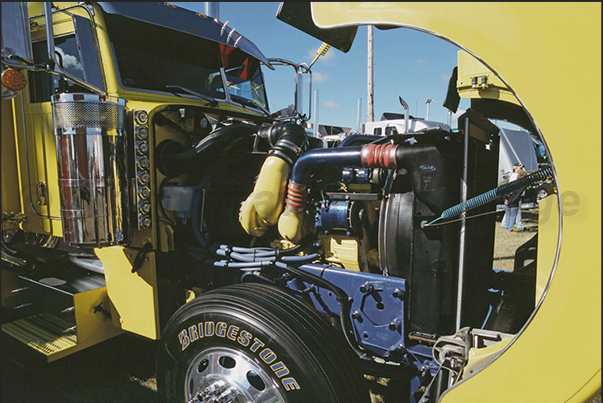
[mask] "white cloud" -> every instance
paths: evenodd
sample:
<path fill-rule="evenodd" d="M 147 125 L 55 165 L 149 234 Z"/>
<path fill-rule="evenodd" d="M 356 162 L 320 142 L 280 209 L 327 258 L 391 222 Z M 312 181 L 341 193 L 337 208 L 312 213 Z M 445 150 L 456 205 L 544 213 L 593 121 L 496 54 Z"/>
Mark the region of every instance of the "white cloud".
<path fill-rule="evenodd" d="M 416 63 L 423 64 L 421 63 L 425 63 L 428 61 L 424 59 L 418 59 L 417 58 Z"/>
<path fill-rule="evenodd" d="M 450 74 L 442 73 L 440 76 L 442 82 L 447 83 L 448 83 L 451 77 L 451 75 Z"/>
<path fill-rule="evenodd" d="M 330 101 L 325 101 L 322 105 L 324 108 L 329 109 L 340 108 L 343 106 L 332 100 L 328 100 Z"/>
<path fill-rule="evenodd" d="M 312 75 L 312 82 L 315 83 L 319 83 L 324 82 L 329 80 L 330 76 L 328 73 L 317 72 L 313 72 Z"/>
<path fill-rule="evenodd" d="M 66 54 L 65 53 L 60 47 L 56 46 L 55 48 L 57 52 L 61 55 L 62 63 L 62 67 L 65 69 L 83 70 L 83 69 L 80 63 L 75 56 Z"/>

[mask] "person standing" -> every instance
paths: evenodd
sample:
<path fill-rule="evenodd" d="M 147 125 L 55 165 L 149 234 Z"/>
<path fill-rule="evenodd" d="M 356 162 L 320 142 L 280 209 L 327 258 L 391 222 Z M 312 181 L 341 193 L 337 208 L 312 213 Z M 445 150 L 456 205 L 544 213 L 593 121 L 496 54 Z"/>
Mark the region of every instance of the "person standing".
<path fill-rule="evenodd" d="M 509 182 L 516 181 L 520 172 L 524 172 L 524 165 L 519 162 L 513 166 L 513 172 L 509 178 Z M 525 231 L 525 226 L 522 221 L 521 214 L 521 201 L 519 201 L 519 209 L 517 215 L 515 219 L 515 223 L 517 226 L 519 231 Z M 504 228 L 506 227 L 506 221 L 508 217 L 508 209 L 503 205 L 505 211 L 501 223 L 501 227 Z"/>

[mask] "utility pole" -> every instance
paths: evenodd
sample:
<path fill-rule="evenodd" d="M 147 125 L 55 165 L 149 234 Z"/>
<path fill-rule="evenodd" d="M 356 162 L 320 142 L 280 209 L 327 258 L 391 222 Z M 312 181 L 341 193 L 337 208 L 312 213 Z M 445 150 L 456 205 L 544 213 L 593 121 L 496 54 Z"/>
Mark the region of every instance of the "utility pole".
<path fill-rule="evenodd" d="M 357 120 L 356 131 L 357 133 L 361 133 L 362 132 L 361 117 L 361 106 L 362 98 L 358 98 L 357 105 Z"/>
<path fill-rule="evenodd" d="M 318 118 L 319 110 L 319 90 L 315 88 L 314 95 L 314 110 L 313 114 L 314 118 L 313 123 L 313 131 L 314 137 L 320 137 L 319 132 L 319 116 Z"/>
<path fill-rule="evenodd" d="M 373 92 L 373 26 L 368 24 L 368 45 L 367 49 L 368 57 L 367 69 L 368 81 L 368 98 L 367 102 L 368 106 L 368 115 L 367 122 L 374 122 Z"/>

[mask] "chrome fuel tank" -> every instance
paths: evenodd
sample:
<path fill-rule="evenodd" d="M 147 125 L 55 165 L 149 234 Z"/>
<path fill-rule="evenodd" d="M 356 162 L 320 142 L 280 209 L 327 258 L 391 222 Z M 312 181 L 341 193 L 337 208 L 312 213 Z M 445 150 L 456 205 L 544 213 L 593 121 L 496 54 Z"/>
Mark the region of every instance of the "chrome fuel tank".
<path fill-rule="evenodd" d="M 54 131 L 56 142 L 60 196 L 64 241 L 71 245 L 97 247 L 127 243 L 130 234 L 127 171 L 126 100 L 118 98 L 94 94 L 74 94 L 55 94 L 52 98 Z"/>

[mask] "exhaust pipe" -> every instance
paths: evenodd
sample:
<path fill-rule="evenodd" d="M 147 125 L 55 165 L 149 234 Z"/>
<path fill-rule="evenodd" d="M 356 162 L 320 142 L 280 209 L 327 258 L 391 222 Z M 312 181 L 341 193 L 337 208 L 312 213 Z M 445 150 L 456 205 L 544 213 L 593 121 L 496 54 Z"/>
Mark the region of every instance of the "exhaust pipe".
<path fill-rule="evenodd" d="M 408 133 L 409 123 L 409 110 L 408 105 L 399 95 L 399 101 L 400 103 L 403 107 L 405 111 L 404 115 L 405 117 L 404 133 Z"/>

